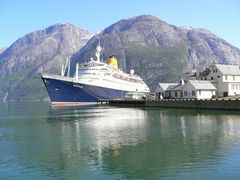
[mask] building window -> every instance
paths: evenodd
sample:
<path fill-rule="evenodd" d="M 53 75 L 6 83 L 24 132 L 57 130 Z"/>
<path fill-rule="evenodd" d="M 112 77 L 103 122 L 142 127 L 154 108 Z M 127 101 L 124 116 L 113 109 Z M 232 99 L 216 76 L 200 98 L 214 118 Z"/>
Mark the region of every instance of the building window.
<path fill-rule="evenodd" d="M 227 80 L 227 75 L 225 75 L 225 80 Z"/>
<path fill-rule="evenodd" d="M 203 78 L 206 80 L 207 80 L 207 77 Z"/>
<path fill-rule="evenodd" d="M 233 81 L 235 81 L 235 76 L 233 74 Z"/>
<path fill-rule="evenodd" d="M 211 77 L 211 80 L 213 80 L 213 77 Z"/>
<path fill-rule="evenodd" d="M 199 90 L 199 95 L 201 95 L 201 90 Z"/>
<path fill-rule="evenodd" d="M 220 76 L 217 76 L 217 78 L 220 78 Z"/>
<path fill-rule="evenodd" d="M 184 96 L 187 96 L 187 91 L 184 91 Z"/>
<path fill-rule="evenodd" d="M 175 97 L 177 97 L 177 92 L 175 92 Z"/>
<path fill-rule="evenodd" d="M 193 89 L 192 94 L 192 96 L 195 96 L 195 91 Z"/>
<path fill-rule="evenodd" d="M 169 97 L 169 92 L 165 92 L 166 97 Z"/>

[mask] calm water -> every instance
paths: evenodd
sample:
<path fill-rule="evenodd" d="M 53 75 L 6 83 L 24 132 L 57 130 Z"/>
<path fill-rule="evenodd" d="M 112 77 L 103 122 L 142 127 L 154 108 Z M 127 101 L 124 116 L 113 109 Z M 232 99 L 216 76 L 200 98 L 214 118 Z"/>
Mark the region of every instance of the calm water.
<path fill-rule="evenodd" d="M 122 108 L 103 106 L 93 106 L 53 108 L 46 103 L 14 103 L 10 104 L 0 104 L 0 179 L 124 179 L 219 179 L 240 179 L 240 112 L 167 109 Z"/>

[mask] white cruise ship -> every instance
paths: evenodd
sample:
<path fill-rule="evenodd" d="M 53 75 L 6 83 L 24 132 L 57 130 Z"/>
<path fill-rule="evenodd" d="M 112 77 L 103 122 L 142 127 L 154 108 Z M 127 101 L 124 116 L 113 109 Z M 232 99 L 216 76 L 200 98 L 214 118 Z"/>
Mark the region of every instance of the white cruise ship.
<path fill-rule="evenodd" d="M 73 77 L 64 76 L 65 72 L 63 67 L 61 75 L 42 74 L 42 78 L 45 85 L 52 104 L 57 105 L 72 104 L 76 104 L 84 102 L 95 102 L 99 99 L 107 99 L 124 98 L 127 92 L 149 93 L 150 92 L 148 87 L 145 83 L 139 76 L 135 75 L 132 69 L 129 74 L 124 72 L 118 68 L 118 64 L 117 59 L 113 56 L 109 57 L 106 63 L 100 61 L 101 46 L 97 46 L 96 51 L 96 60 L 91 59 L 89 62 L 78 64 L 76 64 L 76 69 L 75 73 Z M 67 70 L 69 71 L 70 64 Z"/>

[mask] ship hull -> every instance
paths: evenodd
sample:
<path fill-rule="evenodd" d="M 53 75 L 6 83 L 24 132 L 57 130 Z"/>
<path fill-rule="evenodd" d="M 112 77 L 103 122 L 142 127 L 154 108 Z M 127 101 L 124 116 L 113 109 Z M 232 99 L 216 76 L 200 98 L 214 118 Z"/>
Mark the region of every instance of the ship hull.
<path fill-rule="evenodd" d="M 81 86 L 77 86 L 70 82 L 52 79 L 44 78 L 42 77 L 44 83 L 48 93 L 50 99 L 53 105 L 76 105 L 83 102 L 96 102 L 97 100 L 97 98 L 85 92 Z"/>
<path fill-rule="evenodd" d="M 124 98 L 127 92 L 128 91 L 119 90 L 108 88 L 100 87 L 98 86 L 84 85 L 84 89 L 90 94 L 96 97 L 103 99 L 111 99 L 120 98 Z"/>
<path fill-rule="evenodd" d="M 99 98 L 100 99 L 108 99 L 121 98 L 125 97 L 127 91 L 119 90 L 112 89 L 103 87 L 87 85 L 83 84 L 70 82 L 57 79 L 54 79 L 42 77 L 44 83 L 48 93 L 50 99 L 53 105 L 77 105 L 81 104 L 97 102 Z"/>

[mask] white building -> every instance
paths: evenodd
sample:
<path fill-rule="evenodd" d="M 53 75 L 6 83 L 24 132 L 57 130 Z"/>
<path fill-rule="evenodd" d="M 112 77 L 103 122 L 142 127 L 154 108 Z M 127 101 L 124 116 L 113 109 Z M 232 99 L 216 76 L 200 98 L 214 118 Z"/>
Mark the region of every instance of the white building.
<path fill-rule="evenodd" d="M 183 86 L 179 86 L 180 82 L 179 84 L 171 83 L 160 83 L 156 89 L 156 97 L 160 97 L 160 94 L 166 98 L 185 98 L 204 99 L 208 99 L 213 97 L 211 96 L 224 97 L 229 96 L 240 95 L 240 70 L 238 65 L 233 65 L 215 64 L 209 67 L 204 70 L 193 70 L 186 72 L 182 74 L 182 79 L 188 83 Z"/>
<path fill-rule="evenodd" d="M 208 81 L 198 80 L 190 80 L 184 85 L 183 85 L 182 89 L 183 95 L 182 97 L 186 99 L 210 99 L 214 96 L 216 95 L 216 88 L 212 83 Z"/>
<path fill-rule="evenodd" d="M 165 92 L 166 92 L 166 91 L 170 86 L 173 87 L 171 86 L 175 86 L 178 84 L 176 83 L 159 83 L 155 90 L 156 99 L 160 99 L 160 96 L 165 97 L 167 96 Z"/>
<path fill-rule="evenodd" d="M 168 87 L 166 90 L 165 94 L 166 98 L 174 99 L 178 99 L 182 97 L 182 84 L 176 84 L 178 85 L 173 85 Z"/>
<path fill-rule="evenodd" d="M 127 92 L 125 96 L 126 99 L 136 99 L 134 100 L 142 99 L 146 97 L 145 94 L 137 92 Z"/>
<path fill-rule="evenodd" d="M 217 95 L 221 97 L 224 96 L 224 97 L 229 96 L 240 95 L 240 71 L 239 66 L 235 65 L 234 65 L 214 64 L 211 68 L 210 66 L 209 74 L 204 77 L 201 77 L 202 80 L 210 80 L 217 88 Z"/>

